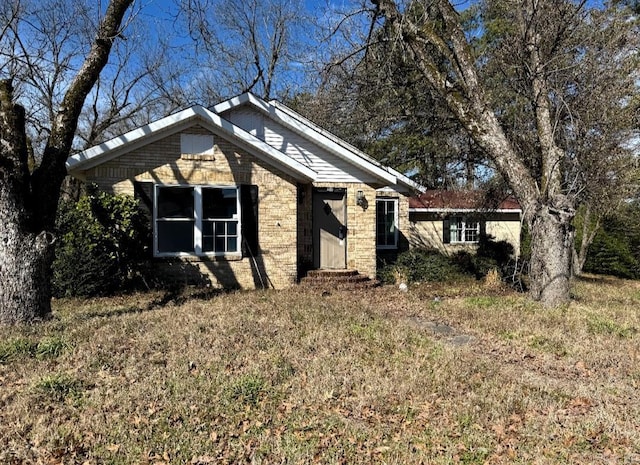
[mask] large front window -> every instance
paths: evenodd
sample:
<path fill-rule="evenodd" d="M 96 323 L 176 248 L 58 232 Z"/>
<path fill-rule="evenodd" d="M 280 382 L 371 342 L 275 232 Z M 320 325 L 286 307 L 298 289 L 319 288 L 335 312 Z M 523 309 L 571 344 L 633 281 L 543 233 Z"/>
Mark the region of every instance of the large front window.
<path fill-rule="evenodd" d="M 453 217 L 450 221 L 450 234 L 451 242 L 468 242 L 475 243 L 479 241 L 480 233 L 479 222 L 477 221 L 462 217 Z"/>
<path fill-rule="evenodd" d="M 240 252 L 240 205 L 237 187 L 188 186 L 169 186 L 157 185 L 155 192 L 155 255 L 162 256 L 189 255 L 221 255 Z"/>
<path fill-rule="evenodd" d="M 398 199 L 376 199 L 376 245 L 378 249 L 388 249 L 397 248 L 398 242 Z"/>

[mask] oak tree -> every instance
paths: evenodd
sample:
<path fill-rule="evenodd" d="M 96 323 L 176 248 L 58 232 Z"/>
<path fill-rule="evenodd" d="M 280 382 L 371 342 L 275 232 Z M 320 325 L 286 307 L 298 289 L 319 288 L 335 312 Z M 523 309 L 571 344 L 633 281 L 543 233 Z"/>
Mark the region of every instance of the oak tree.
<path fill-rule="evenodd" d="M 65 163 L 70 153 L 84 103 L 106 65 L 114 42 L 121 36 L 126 15 L 134 0 L 111 0 L 104 11 L 94 11 L 93 22 L 74 22 L 72 6 L 84 15 L 86 11 L 81 3 L 56 0 L 44 5 L 52 16 L 50 23 L 33 22 L 35 11 L 43 11 L 43 5 L 14 0 L 4 3 L 0 10 L 3 20 L 0 32 L 0 187 L 0 323 L 15 323 L 47 317 L 50 313 L 50 282 L 55 236 L 53 232 L 61 184 L 66 175 Z M 21 99 L 28 100 L 28 85 L 20 85 L 26 80 L 49 83 L 52 97 L 48 122 L 36 135 L 40 140 L 28 136 L 27 117 L 33 109 L 18 104 Z M 75 25 L 94 29 L 94 39 L 87 44 L 76 40 L 84 35 L 74 29 Z M 56 41 L 47 40 L 52 36 L 40 32 L 57 27 Z M 53 66 L 59 58 L 71 49 L 75 52 L 67 55 L 60 67 Z M 65 80 L 55 74 L 64 72 Z M 31 151 L 35 162 L 29 163 Z"/>
<path fill-rule="evenodd" d="M 446 0 L 400 2 L 392 0 L 373 0 L 374 20 L 389 41 L 421 72 L 423 84 L 440 95 L 449 109 L 507 182 L 519 201 L 531 235 L 532 248 L 530 269 L 532 297 L 549 307 L 568 301 L 574 233 L 572 221 L 593 176 L 608 178 L 617 176 L 605 168 L 629 155 L 624 143 L 633 137 L 632 129 L 608 124 L 607 116 L 619 111 L 627 111 L 636 91 L 637 54 L 633 52 L 638 36 L 634 17 L 615 5 L 600 11 L 568 0 L 497 0 L 486 4 L 499 9 L 500 29 L 482 54 L 478 54 L 473 42 L 497 23 L 482 22 L 477 31 L 464 30 L 459 11 Z M 588 99 L 589 95 L 598 96 L 598 104 L 588 117 L 576 112 L 578 99 Z M 592 64 L 600 71 L 583 80 L 582 68 Z M 487 80 L 494 69 L 502 79 Z"/>

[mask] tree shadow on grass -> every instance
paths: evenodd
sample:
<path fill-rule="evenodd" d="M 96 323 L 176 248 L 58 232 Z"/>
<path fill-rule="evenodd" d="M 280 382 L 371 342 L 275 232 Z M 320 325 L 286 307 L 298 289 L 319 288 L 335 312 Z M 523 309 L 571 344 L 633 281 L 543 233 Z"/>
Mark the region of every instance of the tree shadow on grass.
<path fill-rule="evenodd" d="M 190 301 L 199 300 L 207 300 L 234 291 L 230 289 L 206 288 L 195 288 L 188 286 L 181 286 L 168 289 L 152 300 L 144 303 L 129 305 L 118 308 L 105 308 L 92 311 L 79 315 L 79 319 L 84 320 L 88 320 L 94 318 L 103 318 L 118 317 L 133 314 L 140 314 L 161 309 L 168 305 L 182 305 Z"/>
<path fill-rule="evenodd" d="M 628 285 L 628 281 L 623 278 L 619 278 L 614 276 L 606 275 L 585 274 L 581 274 L 575 277 L 577 280 L 588 283 L 613 285 L 622 286 Z"/>

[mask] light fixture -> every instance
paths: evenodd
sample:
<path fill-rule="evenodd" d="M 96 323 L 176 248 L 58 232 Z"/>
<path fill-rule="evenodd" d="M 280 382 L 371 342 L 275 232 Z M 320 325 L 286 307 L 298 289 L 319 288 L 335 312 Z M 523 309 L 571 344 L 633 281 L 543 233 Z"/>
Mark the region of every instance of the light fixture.
<path fill-rule="evenodd" d="M 365 211 L 368 207 L 368 202 L 364 195 L 364 193 L 362 190 L 358 190 L 356 194 L 356 204 L 362 208 Z"/>

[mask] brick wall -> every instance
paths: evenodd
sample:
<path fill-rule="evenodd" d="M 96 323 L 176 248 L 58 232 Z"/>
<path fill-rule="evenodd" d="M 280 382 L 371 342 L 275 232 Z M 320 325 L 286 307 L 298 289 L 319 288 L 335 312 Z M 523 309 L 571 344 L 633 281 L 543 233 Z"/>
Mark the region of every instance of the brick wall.
<path fill-rule="evenodd" d="M 235 287 L 245 289 L 260 287 L 262 282 L 277 288 L 286 287 L 297 281 L 297 187 L 295 181 L 289 176 L 235 146 L 223 138 L 215 136 L 214 156 L 181 155 L 180 134 L 176 133 L 84 172 L 87 181 L 96 183 L 101 189 L 115 193 L 134 194 L 134 181 L 173 184 L 194 184 L 227 185 L 254 184 L 258 186 L 258 231 L 260 251 L 259 256 L 234 259 L 189 257 L 184 259 L 154 259 L 153 265 L 159 274 L 174 276 L 176 281 L 194 282 L 199 280 L 216 287 Z M 190 134 L 210 134 L 203 127 L 192 127 L 184 131 Z"/>

